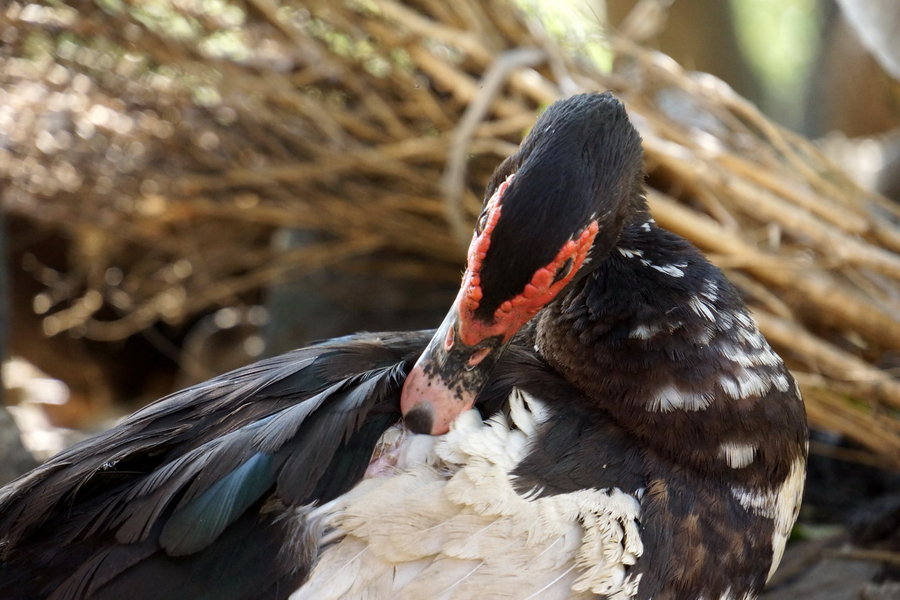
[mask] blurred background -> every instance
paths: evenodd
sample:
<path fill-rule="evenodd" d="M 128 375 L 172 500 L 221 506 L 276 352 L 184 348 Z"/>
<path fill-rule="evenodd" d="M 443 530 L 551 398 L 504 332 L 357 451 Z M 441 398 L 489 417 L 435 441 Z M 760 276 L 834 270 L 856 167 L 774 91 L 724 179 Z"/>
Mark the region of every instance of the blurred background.
<path fill-rule="evenodd" d="M 437 325 L 456 292 L 470 231 L 488 175 L 515 147 L 542 108 L 562 95 L 610 88 L 624 100 L 645 141 L 650 203 L 658 222 L 697 243 L 741 289 L 767 338 L 788 362 L 803 390 L 814 434 L 806 502 L 786 560 L 772 584 L 771 598 L 899 598 L 900 583 L 900 184 L 900 3 L 889 0 L 455 0 L 47 0 L 17 0 L 0 6 L 0 351 L 3 383 L 0 407 L 0 483 L 133 410 L 172 391 L 260 358 L 317 340 L 362 330 L 425 328 Z"/>

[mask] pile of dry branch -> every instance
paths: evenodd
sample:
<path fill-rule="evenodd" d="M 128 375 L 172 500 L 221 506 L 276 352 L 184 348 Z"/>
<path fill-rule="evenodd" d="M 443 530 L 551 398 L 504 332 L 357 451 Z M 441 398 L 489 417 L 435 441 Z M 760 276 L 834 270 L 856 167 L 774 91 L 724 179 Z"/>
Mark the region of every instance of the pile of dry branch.
<path fill-rule="evenodd" d="M 611 38 L 616 68 L 606 74 L 578 55 L 582 42 L 551 37 L 507 0 L 365 0 L 108 2 L 37 5 L 18 0 L 0 16 L 5 45 L 0 82 L 0 165 L 5 210 L 64 232 L 76 250 L 68 272 L 44 273 L 48 288 L 34 301 L 48 335 L 75 334 L 98 340 L 120 340 L 162 320 L 174 323 L 216 306 L 227 305 L 290 272 L 338 267 L 346 258 L 388 248 L 408 258 L 392 266 L 395 277 L 456 279 L 487 175 L 514 147 L 542 107 L 558 97 L 583 90 L 613 89 L 624 99 L 645 140 L 651 204 L 658 222 L 700 245 L 746 294 L 764 333 L 795 370 L 814 424 L 851 436 L 888 462 L 900 458 L 900 359 L 900 213 L 894 205 L 854 185 L 806 140 L 777 127 L 716 79 L 685 71 L 663 55 L 645 51 L 623 39 Z M 319 242 L 285 254 L 271 248 L 272 232 L 287 227 L 323 232 Z"/>

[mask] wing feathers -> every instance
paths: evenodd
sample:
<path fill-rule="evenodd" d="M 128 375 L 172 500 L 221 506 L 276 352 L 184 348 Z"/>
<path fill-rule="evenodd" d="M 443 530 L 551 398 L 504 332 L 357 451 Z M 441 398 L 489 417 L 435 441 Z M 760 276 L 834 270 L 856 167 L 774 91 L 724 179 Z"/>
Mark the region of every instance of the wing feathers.
<path fill-rule="evenodd" d="M 378 437 L 399 418 L 399 392 L 405 372 L 431 336 L 425 332 L 408 336 L 366 334 L 292 352 L 238 370 L 172 395 L 134 414 L 116 428 L 69 449 L 0 492 L 0 597 L 46 597 L 56 588 L 60 598 L 104 597 L 105 591 L 139 583 L 143 574 L 171 572 L 174 578 L 186 573 L 179 560 L 190 566 L 191 577 L 214 580 L 228 563 L 205 557 L 204 549 L 218 552 L 238 528 L 247 535 L 272 537 L 281 515 L 291 506 L 330 499 L 353 486 L 363 475 Z M 287 558 L 276 568 L 302 574 L 309 567 Z M 310 561 L 309 549 L 296 550 Z M 146 597 L 157 597 L 151 585 Z M 251 580 L 260 574 L 245 573 Z"/>
<path fill-rule="evenodd" d="M 272 482 L 274 461 L 272 455 L 257 453 L 236 469 L 210 486 L 206 491 L 183 506 L 179 506 L 163 527 L 159 540 L 161 547 L 171 556 L 182 556 L 198 552 L 217 539 L 224 529 L 259 499 Z"/>

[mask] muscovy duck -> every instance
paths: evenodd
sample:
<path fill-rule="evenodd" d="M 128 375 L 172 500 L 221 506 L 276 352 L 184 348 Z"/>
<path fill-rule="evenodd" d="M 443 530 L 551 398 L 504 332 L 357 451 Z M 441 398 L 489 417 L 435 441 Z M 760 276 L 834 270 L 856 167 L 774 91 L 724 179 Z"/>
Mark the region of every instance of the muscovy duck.
<path fill-rule="evenodd" d="M 0 491 L 0 598 L 117 599 L 535 598 L 754 599 L 777 566 L 800 504 L 808 434 L 799 391 L 781 360 L 762 337 L 733 286 L 688 242 L 654 224 L 643 196 L 642 144 L 620 101 L 605 93 L 574 96 L 548 107 L 518 150 L 498 167 L 487 189 L 459 293 L 443 324 L 434 332 L 363 334 L 341 338 L 256 363 L 179 392 L 132 415 L 110 431 L 72 447 Z"/>

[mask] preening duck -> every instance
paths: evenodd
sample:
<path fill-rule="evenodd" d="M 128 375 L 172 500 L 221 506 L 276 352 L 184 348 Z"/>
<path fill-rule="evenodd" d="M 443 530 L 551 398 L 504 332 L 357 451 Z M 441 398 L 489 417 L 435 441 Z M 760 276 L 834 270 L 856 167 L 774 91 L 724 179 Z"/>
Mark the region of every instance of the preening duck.
<path fill-rule="evenodd" d="M 138 412 L 108 432 L 72 447 L 0 491 L 0 597 L 11 599 L 168 599 L 489 598 L 754 599 L 778 564 L 799 506 L 805 471 L 807 429 L 800 393 L 783 363 L 762 337 L 733 286 L 688 242 L 656 225 L 644 200 L 641 141 L 619 100 L 606 93 L 575 96 L 549 106 L 518 150 L 498 167 L 488 186 L 458 297 L 437 331 L 352 335 L 255 363 L 170 396 Z"/>

